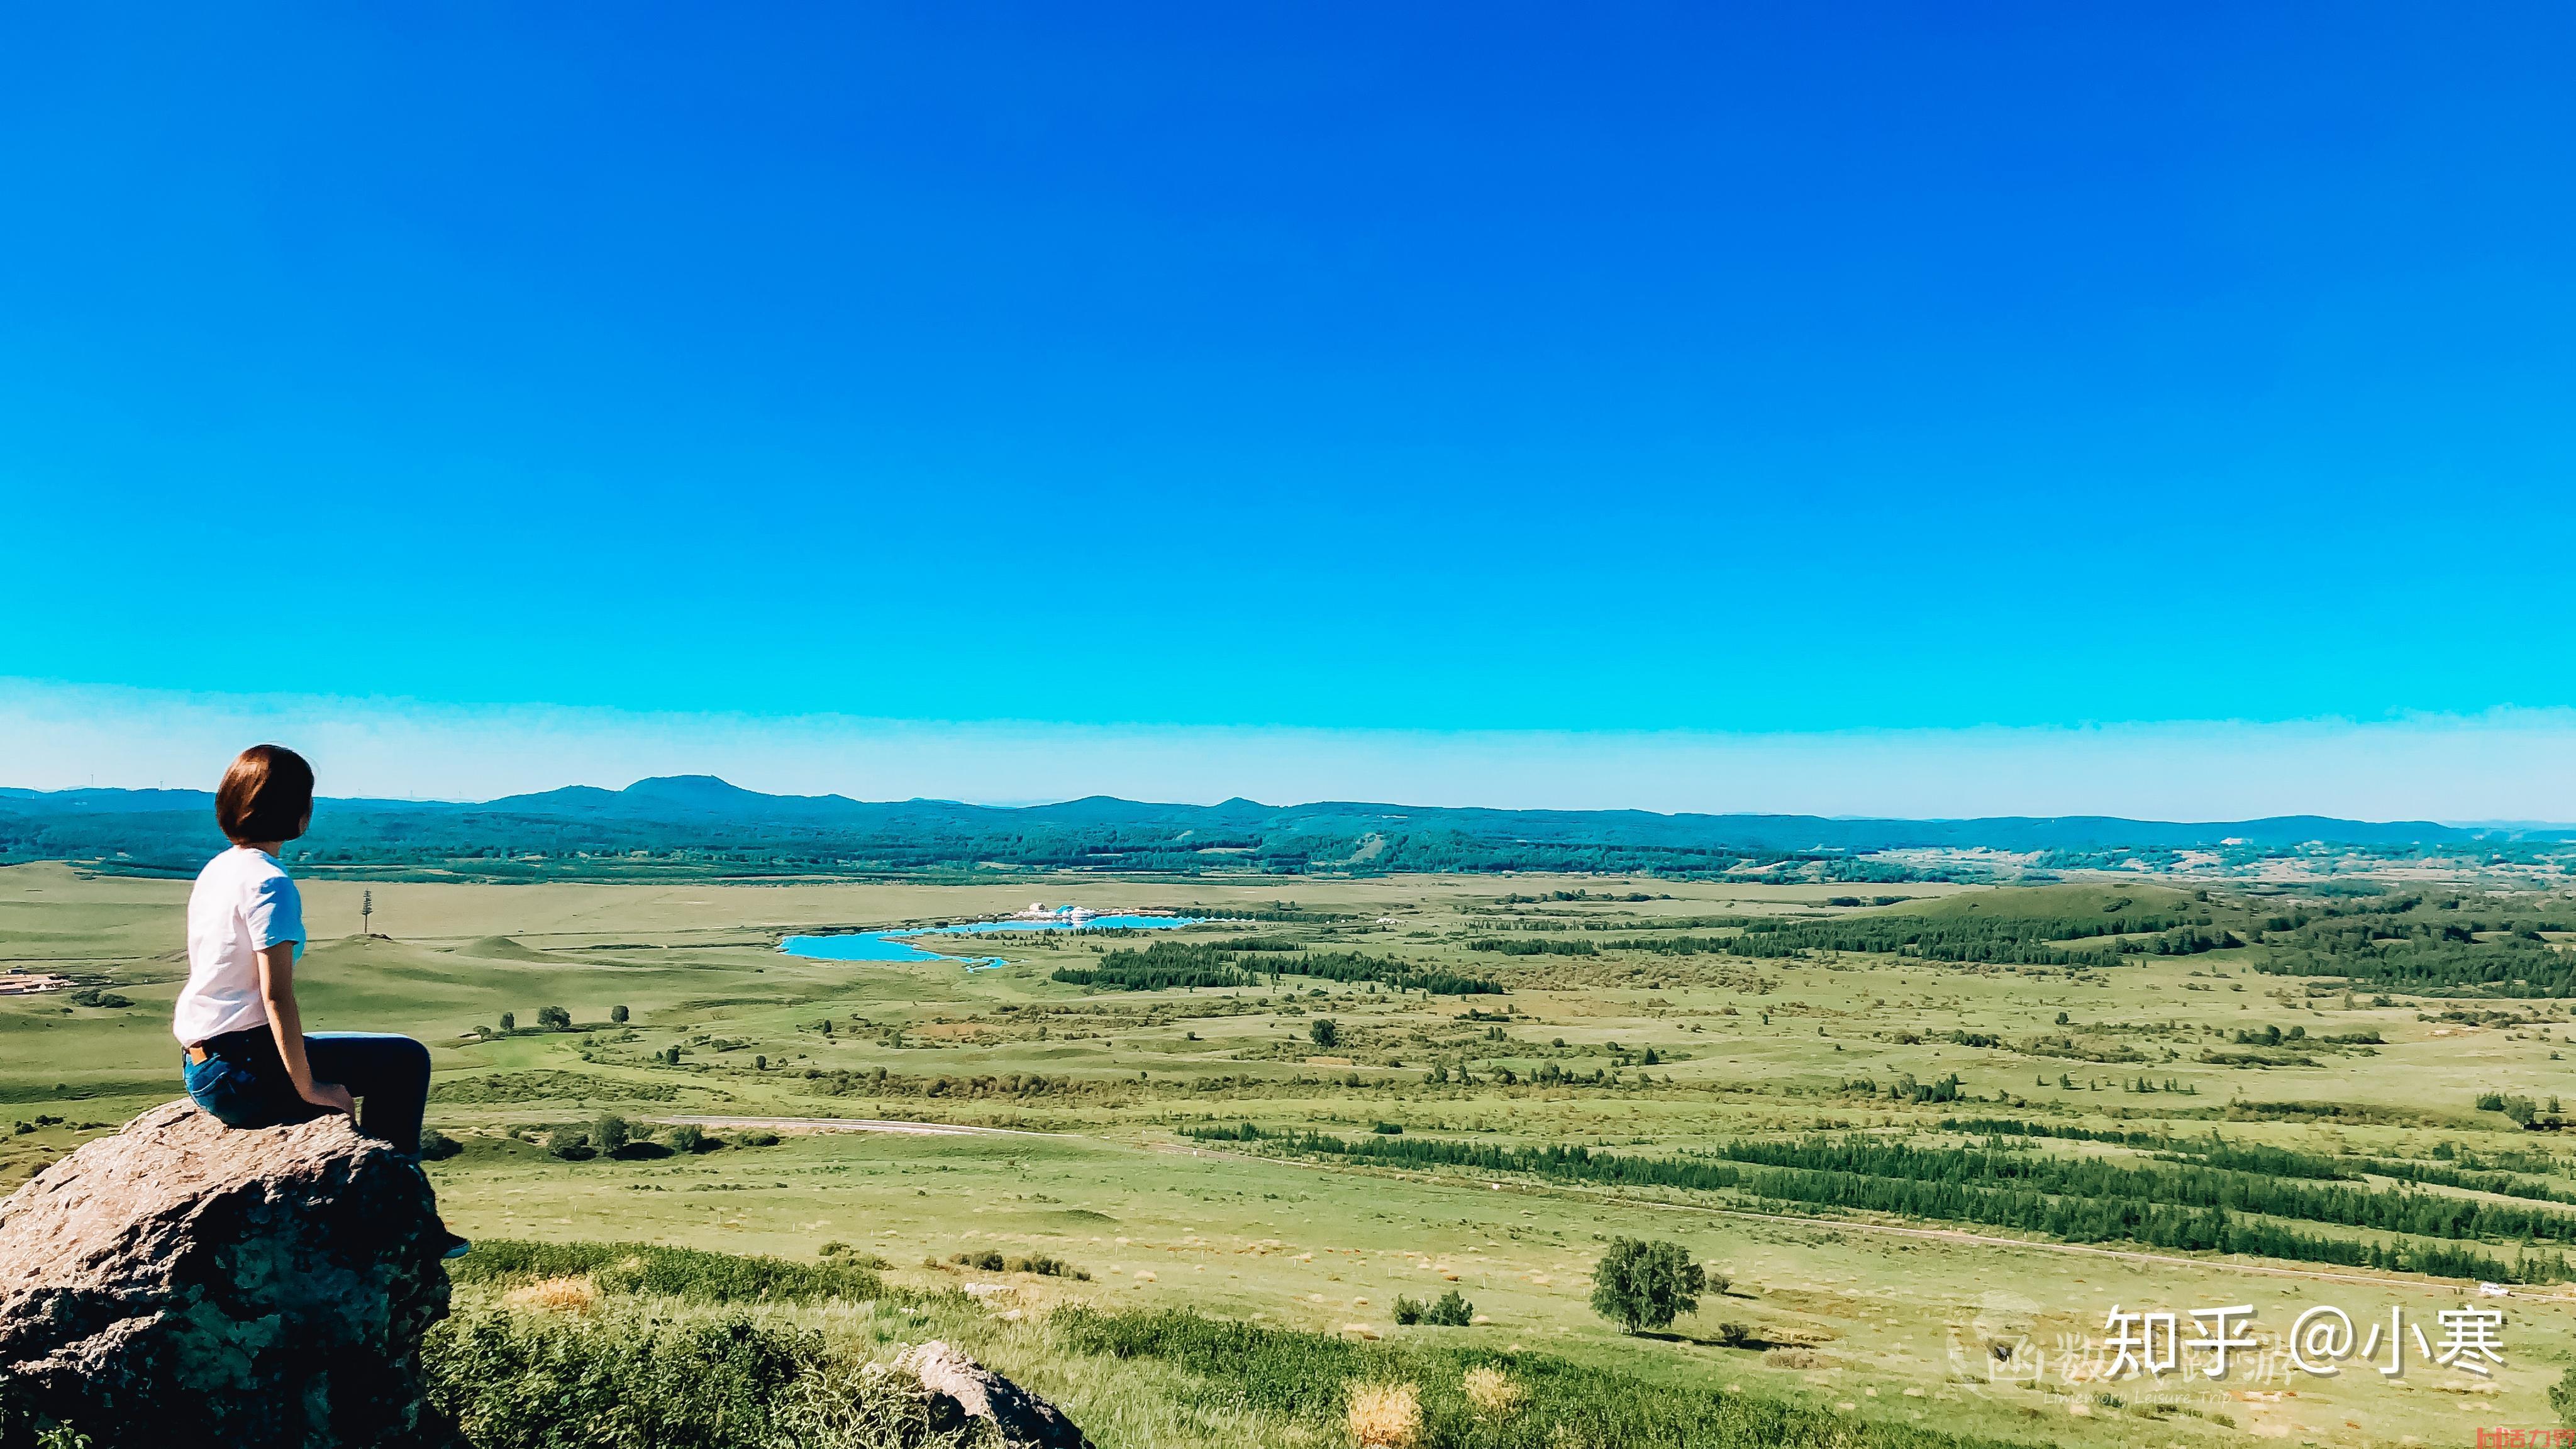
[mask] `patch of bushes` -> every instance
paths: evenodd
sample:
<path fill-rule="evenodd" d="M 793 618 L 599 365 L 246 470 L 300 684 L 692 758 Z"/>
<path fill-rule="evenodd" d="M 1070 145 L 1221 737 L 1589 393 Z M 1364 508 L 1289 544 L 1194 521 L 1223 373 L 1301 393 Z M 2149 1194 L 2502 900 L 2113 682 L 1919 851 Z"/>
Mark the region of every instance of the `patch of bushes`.
<path fill-rule="evenodd" d="M 836 1297 L 869 1301 L 885 1295 L 885 1284 L 867 1258 L 840 1256 L 813 1264 L 762 1256 L 742 1256 L 633 1243 L 543 1243 L 525 1240 L 478 1240 L 471 1251 L 448 1265 L 450 1278 L 460 1284 L 512 1285 L 554 1278 L 589 1276 L 605 1291 L 662 1295 L 702 1303 L 799 1302 Z"/>
<path fill-rule="evenodd" d="M 1411 1298 L 1399 1295 L 1394 1302 L 1392 1310 L 1394 1321 L 1403 1326 L 1422 1325 L 1438 1327 L 1464 1327 L 1473 1323 L 1474 1307 L 1454 1288 L 1447 1291 L 1438 1299 L 1427 1304 Z"/>
<path fill-rule="evenodd" d="M 670 1321 L 623 1312 L 596 1316 L 470 1308 L 436 1328 L 423 1345 L 429 1406 L 452 1419 L 476 1449 L 849 1449 L 921 1449 L 958 1444 L 960 1436 L 932 1431 L 929 1400 L 916 1383 L 832 1361 L 819 1334 L 730 1314 Z"/>
<path fill-rule="evenodd" d="M 1237 953 L 1208 943 L 1156 942 L 1143 951 L 1121 950 L 1108 953 L 1091 966 L 1058 968 L 1050 979 L 1070 984 L 1139 991 L 1256 986 L 1288 974 L 1347 982 L 1373 981 L 1400 990 L 1419 990 L 1431 995 L 1499 994 L 1505 989 L 1497 983 L 1434 967 L 1356 952 L 1305 952 L 1295 960 L 1243 962 Z"/>
<path fill-rule="evenodd" d="M 1090 1281 L 1091 1274 L 1050 1255 L 1007 1256 L 997 1250 L 985 1249 L 953 1254 L 948 1262 L 954 1265 L 989 1272 L 1008 1272 L 1067 1278 L 1078 1281 Z"/>
<path fill-rule="evenodd" d="M 2481 1111 L 2500 1112 L 2521 1127 L 2528 1129 L 2554 1129 L 2562 1125 L 2561 1108 L 2558 1097 L 2549 1098 L 2545 1108 L 2528 1096 L 2503 1094 L 2491 1091 L 2479 1094 L 2474 1105 Z"/>
<path fill-rule="evenodd" d="M 1049 1319 L 1065 1348 L 1078 1353 L 1164 1362 L 1193 1376 L 1190 1397 L 1203 1408 L 1259 1411 L 1292 1419 L 1322 1442 L 1341 1442 L 1351 1410 L 1368 1390 L 1399 1384 L 1413 1390 L 1414 1443 L 1429 1449 L 1543 1449 L 1572 1442 L 1614 1449 L 2000 1449 L 2006 1442 L 1873 1421 L 1758 1395 L 1675 1385 L 1538 1354 L 1488 1352 L 1417 1339 L 1369 1343 L 1210 1318 L 1180 1309 L 1116 1314 L 1070 1306 Z"/>
<path fill-rule="evenodd" d="M 1511 956 L 1546 955 L 1590 956 L 1597 954 L 1596 943 L 1587 939 L 1534 939 L 1526 937 L 1476 938 L 1467 943 L 1468 949 Z"/>
<path fill-rule="evenodd" d="M 678 1087 L 664 1083 L 634 1083 L 560 1070 L 537 1070 L 524 1072 L 487 1074 L 438 1084 L 431 1092 L 431 1101 L 464 1104 L 500 1104 L 548 1100 L 579 1101 L 605 1098 L 644 1101 L 670 1101 L 678 1095 Z"/>

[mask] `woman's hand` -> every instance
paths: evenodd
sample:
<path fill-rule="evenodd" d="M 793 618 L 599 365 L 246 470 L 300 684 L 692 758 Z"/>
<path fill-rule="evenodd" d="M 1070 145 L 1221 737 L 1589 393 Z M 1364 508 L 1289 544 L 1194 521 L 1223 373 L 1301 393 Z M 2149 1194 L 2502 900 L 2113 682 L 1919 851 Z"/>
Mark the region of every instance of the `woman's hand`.
<path fill-rule="evenodd" d="M 312 1076 L 304 1048 L 300 1016 L 292 985 L 295 942 L 282 942 L 258 951 L 263 997 L 282 1065 L 302 1100 L 315 1106 L 355 1116 L 355 1103 L 343 1084 L 317 1081 Z"/>

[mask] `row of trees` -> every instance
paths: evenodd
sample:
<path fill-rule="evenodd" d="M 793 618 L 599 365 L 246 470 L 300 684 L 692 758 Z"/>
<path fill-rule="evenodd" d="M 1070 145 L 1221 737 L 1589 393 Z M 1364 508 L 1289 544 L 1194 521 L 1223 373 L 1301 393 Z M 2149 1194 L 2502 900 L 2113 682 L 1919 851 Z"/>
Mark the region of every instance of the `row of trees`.
<path fill-rule="evenodd" d="M 1291 1152 L 1420 1168 L 1450 1166 L 1602 1185 L 1741 1191 L 1765 1199 L 2011 1228 L 2073 1241 L 2129 1241 L 2157 1247 L 2247 1253 L 2293 1260 L 2511 1281 L 2552 1281 L 2569 1276 L 2565 1255 L 2523 1254 L 2515 1264 L 2458 1244 L 2471 1236 L 2565 1242 L 2576 1236 L 2576 1216 L 2411 1192 L 2372 1192 L 2267 1181 L 2252 1174 L 2176 1165 L 2135 1167 L 2014 1152 L 1916 1148 L 1859 1137 L 1728 1143 L 1711 1158 L 1598 1153 L 1579 1146 L 1526 1147 L 1384 1135 L 1348 1140 L 1319 1133 L 1272 1134 L 1246 1123 L 1194 1132 L 1209 1140 L 1270 1141 Z M 2449 1241 L 2376 1242 L 2302 1231 L 2266 1220 L 2277 1216 Z"/>
<path fill-rule="evenodd" d="M 2112 942 L 2078 953 L 2051 944 L 2163 932 L 2168 953 L 2186 944 L 2195 932 L 2202 939 L 2217 939 L 2207 931 L 2214 919 L 2204 911 L 2190 916 L 2162 912 L 2116 913 L 2040 917 L 1860 915 L 1823 920 L 1753 919 L 1727 945 L 1730 953 L 1751 956 L 1780 956 L 1815 950 L 1904 955 L 1937 961 L 2064 965 L 2099 959 L 2110 949 L 2135 950 L 2139 942 Z"/>
<path fill-rule="evenodd" d="M 576 1030 L 576 1026 L 568 1008 L 552 1005 L 539 1008 L 536 1014 L 534 1030 L 547 1032 Z M 624 1025 L 630 1021 L 631 1013 L 626 1005 L 617 1005 L 610 1008 L 609 1018 L 611 1025 Z M 499 1016 L 499 1033 L 505 1035 L 516 1032 L 518 1028 L 515 1013 L 506 1011 Z"/>
<path fill-rule="evenodd" d="M 1162 941 L 1143 949 L 1107 952 L 1094 966 L 1057 968 L 1051 979 L 1068 984 L 1109 987 L 1131 991 L 1276 986 L 1288 975 L 1345 982 L 1372 982 L 1399 990 L 1419 990 L 1432 995 L 1501 994 L 1505 988 L 1493 981 L 1440 968 L 1356 952 L 1245 952 L 1211 944 Z"/>
<path fill-rule="evenodd" d="M 1920 1146 L 1854 1134 L 1783 1141 L 1734 1141 L 1716 1149 L 1730 1161 L 1809 1172 L 1962 1187 L 1982 1193 L 2002 1184 L 2055 1198 L 2210 1209 L 2456 1240 L 2576 1242 L 2576 1214 L 2428 1193 L 2323 1185 L 2274 1177 L 2266 1172 L 2174 1162 L 2135 1166 L 2101 1158 L 2056 1157 L 2032 1152 Z"/>
<path fill-rule="evenodd" d="M 1591 956 L 1597 954 L 1598 949 L 1593 941 L 1581 938 L 1563 939 L 1520 937 L 1489 937 L 1469 940 L 1467 949 L 1513 956 L 1548 955 Z"/>

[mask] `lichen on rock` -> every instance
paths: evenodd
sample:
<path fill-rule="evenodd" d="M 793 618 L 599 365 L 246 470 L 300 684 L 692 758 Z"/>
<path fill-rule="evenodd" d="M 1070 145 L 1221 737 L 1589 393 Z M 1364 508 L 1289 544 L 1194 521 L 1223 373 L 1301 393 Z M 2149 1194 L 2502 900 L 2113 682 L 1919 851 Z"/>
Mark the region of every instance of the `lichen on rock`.
<path fill-rule="evenodd" d="M 52 1165 L 0 1204 L 0 1375 L 17 1410 L 73 1425 L 102 1449 L 148 1444 L 165 1449 L 174 1430 L 201 1444 L 359 1448 L 452 1443 L 439 1425 L 424 1421 L 419 1347 L 423 1334 L 448 1311 L 449 1285 L 439 1256 L 448 1241 L 430 1185 L 415 1163 L 336 1116 L 263 1130 L 231 1130 L 183 1100 L 156 1108 Z"/>

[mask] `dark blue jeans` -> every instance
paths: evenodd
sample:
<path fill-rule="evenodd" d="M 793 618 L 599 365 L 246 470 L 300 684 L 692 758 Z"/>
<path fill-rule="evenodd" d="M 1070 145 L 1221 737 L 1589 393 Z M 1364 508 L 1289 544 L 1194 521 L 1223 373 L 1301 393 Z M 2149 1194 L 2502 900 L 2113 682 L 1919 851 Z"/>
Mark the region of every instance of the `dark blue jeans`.
<path fill-rule="evenodd" d="M 339 1083 L 361 1102 L 358 1131 L 389 1143 L 408 1156 L 418 1152 L 431 1064 L 428 1050 L 417 1040 L 398 1035 L 358 1033 L 313 1033 L 302 1038 L 314 1080 Z M 223 1035 L 202 1044 L 210 1054 L 202 1064 L 182 1057 L 185 1087 L 199 1106 L 232 1128 L 258 1128 L 308 1120 L 328 1112 L 302 1100 L 289 1078 L 270 1030 L 264 1026 Z"/>

